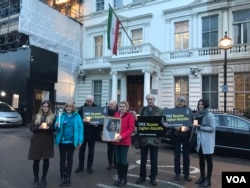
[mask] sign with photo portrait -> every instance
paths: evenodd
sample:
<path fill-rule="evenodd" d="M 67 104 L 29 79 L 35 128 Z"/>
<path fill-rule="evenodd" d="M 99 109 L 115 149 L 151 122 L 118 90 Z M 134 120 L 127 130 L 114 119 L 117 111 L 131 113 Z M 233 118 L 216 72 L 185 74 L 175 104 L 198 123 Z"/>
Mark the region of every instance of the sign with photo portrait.
<path fill-rule="evenodd" d="M 105 141 L 112 142 L 116 141 L 116 137 L 120 134 L 121 124 L 121 118 L 107 117 L 105 117 L 104 120 L 103 127 L 102 140 Z"/>

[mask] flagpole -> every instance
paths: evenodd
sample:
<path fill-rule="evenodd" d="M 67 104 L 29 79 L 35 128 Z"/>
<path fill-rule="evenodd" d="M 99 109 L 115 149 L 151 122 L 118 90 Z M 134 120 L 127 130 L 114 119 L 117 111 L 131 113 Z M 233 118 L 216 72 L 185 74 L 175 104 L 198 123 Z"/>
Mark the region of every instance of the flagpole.
<path fill-rule="evenodd" d="M 120 21 L 118 17 L 113 9 L 109 3 L 109 6 L 116 17 L 120 24 L 125 33 L 129 39 L 132 45 L 134 45 L 132 40 L 129 36 L 127 32 L 124 27 Z"/>

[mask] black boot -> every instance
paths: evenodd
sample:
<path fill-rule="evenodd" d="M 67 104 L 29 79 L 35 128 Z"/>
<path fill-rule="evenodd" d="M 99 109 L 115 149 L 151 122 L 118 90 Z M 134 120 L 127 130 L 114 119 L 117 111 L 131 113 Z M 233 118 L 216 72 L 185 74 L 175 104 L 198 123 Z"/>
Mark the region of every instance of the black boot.
<path fill-rule="evenodd" d="M 39 178 L 37 177 L 35 177 L 34 180 L 33 188 L 39 188 Z"/>
<path fill-rule="evenodd" d="M 70 174 L 67 173 L 66 175 L 65 182 L 66 186 L 70 186 L 71 184 L 71 179 Z"/>
<path fill-rule="evenodd" d="M 204 182 L 200 184 L 200 187 L 207 187 L 211 186 L 211 180 L 206 178 Z"/>
<path fill-rule="evenodd" d="M 61 176 L 61 180 L 60 185 L 61 187 L 66 186 L 66 179 L 67 173 L 65 172 L 63 172 Z"/>
<path fill-rule="evenodd" d="M 118 179 L 114 182 L 114 186 L 118 186 L 120 184 L 122 176 L 121 171 L 121 164 L 117 164 L 117 169 Z"/>
<path fill-rule="evenodd" d="M 46 188 L 47 182 L 46 181 L 46 177 L 42 177 L 41 179 L 40 188 Z"/>
<path fill-rule="evenodd" d="M 120 187 L 121 187 L 127 184 L 127 177 L 128 165 L 121 165 L 121 174 L 122 174 L 120 182 L 118 185 Z"/>
<path fill-rule="evenodd" d="M 200 176 L 200 177 L 196 182 L 195 180 L 195 184 L 200 184 L 204 183 L 205 179 L 205 177 L 204 176 Z"/>

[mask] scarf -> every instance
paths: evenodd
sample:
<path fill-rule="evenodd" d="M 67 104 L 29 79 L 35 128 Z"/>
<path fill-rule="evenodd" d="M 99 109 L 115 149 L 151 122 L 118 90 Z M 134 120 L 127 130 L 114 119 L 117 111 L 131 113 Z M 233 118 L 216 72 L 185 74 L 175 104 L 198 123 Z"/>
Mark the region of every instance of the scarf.
<path fill-rule="evenodd" d="M 202 121 L 203 117 L 209 113 L 209 109 L 207 107 L 206 109 L 198 110 L 197 112 L 196 119 L 198 120 L 198 124 L 201 125 L 202 123 Z"/>

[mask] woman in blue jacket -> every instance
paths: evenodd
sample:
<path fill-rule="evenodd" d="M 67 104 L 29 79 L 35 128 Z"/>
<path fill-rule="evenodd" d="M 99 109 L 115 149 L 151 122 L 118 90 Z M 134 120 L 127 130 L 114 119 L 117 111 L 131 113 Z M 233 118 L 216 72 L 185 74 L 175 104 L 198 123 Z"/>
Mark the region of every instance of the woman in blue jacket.
<path fill-rule="evenodd" d="M 59 114 L 55 123 L 56 136 L 55 141 L 55 145 L 59 145 L 60 161 L 60 171 L 61 181 L 60 186 L 70 186 L 71 184 L 71 175 L 73 163 L 73 157 L 74 151 L 80 147 L 83 142 L 83 136 L 84 126 L 82 120 L 80 116 L 76 111 L 75 104 L 71 102 L 67 102 L 69 103 L 66 103 L 62 114 Z"/>

